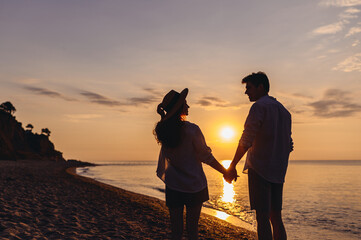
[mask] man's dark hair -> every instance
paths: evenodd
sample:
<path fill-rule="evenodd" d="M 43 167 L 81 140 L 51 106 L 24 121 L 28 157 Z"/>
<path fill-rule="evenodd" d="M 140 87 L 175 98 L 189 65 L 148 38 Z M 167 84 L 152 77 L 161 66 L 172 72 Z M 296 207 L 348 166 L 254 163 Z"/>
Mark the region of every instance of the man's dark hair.
<path fill-rule="evenodd" d="M 261 83 L 268 94 L 270 87 L 269 81 L 267 75 L 263 72 L 260 71 L 256 73 L 253 73 L 249 75 L 242 79 L 242 83 L 246 83 L 248 82 L 252 83 L 255 87 L 258 87 Z"/>

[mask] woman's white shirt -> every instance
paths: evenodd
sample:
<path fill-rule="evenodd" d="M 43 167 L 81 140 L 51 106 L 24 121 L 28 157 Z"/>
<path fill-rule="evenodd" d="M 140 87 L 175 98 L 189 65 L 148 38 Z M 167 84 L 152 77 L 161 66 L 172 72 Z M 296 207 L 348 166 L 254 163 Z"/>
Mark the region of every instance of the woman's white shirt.
<path fill-rule="evenodd" d="M 212 154 L 211 150 L 207 145 L 204 137 L 199 127 L 195 124 L 185 121 L 182 130 L 182 134 L 181 141 L 177 147 L 173 148 L 167 148 L 162 146 L 160 151 L 157 170 L 157 176 L 170 188 L 178 191 L 192 193 L 200 191 L 207 187 L 207 181 L 202 166 L 202 162 L 209 165 L 216 160 Z"/>

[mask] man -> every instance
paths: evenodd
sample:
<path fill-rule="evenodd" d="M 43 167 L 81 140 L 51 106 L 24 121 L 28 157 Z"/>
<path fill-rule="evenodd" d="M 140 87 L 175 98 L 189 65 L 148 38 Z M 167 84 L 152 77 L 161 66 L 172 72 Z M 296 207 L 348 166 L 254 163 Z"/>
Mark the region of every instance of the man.
<path fill-rule="evenodd" d="M 224 177 L 229 182 L 237 178 L 237 172 L 235 168 L 237 164 L 246 152 L 248 151 L 243 173 L 248 173 L 248 180 L 251 209 L 256 209 L 257 229 L 258 239 L 263 240 L 283 240 L 287 238 L 281 215 L 283 185 L 287 167 L 289 155 L 293 148 L 293 142 L 291 136 L 291 116 L 284 106 L 274 98 L 268 95 L 269 89 L 269 80 L 265 73 L 257 72 L 243 78 L 242 83 L 246 84 L 246 89 L 245 94 L 247 94 L 251 102 L 255 102 L 251 108 L 245 123 L 244 130 L 232 162 L 227 172 Z"/>

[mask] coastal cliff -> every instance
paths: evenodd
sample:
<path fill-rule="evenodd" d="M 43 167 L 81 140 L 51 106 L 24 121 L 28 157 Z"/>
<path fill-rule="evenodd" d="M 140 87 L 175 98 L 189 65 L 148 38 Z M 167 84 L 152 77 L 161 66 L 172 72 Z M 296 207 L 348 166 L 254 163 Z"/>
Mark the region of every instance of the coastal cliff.
<path fill-rule="evenodd" d="M 11 114 L 16 108 L 11 109 L 4 107 L 4 102 L 0 107 L 0 160 L 18 160 L 22 159 L 37 160 L 48 160 L 60 162 L 61 161 L 66 161 L 63 157 L 61 152 L 55 150 L 54 144 L 49 140 L 50 131 L 47 129 L 43 129 L 43 134 L 32 133 L 32 126 L 30 123 L 31 129 L 26 130 L 22 127 L 22 123 L 17 121 L 15 117 Z"/>

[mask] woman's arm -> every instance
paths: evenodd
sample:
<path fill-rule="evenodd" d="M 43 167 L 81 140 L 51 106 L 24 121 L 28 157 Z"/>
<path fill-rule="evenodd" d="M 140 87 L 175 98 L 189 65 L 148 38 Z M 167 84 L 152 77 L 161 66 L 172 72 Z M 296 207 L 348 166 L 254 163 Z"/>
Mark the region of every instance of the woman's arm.
<path fill-rule="evenodd" d="M 215 158 L 214 161 L 210 162 L 211 163 L 207 164 L 219 172 L 224 175 L 225 174 L 227 173 L 227 169 L 225 169 Z"/>
<path fill-rule="evenodd" d="M 213 156 L 211 148 L 208 147 L 205 140 L 204 136 L 202 132 L 198 126 L 196 126 L 196 130 L 195 135 L 193 139 L 193 144 L 195 148 L 198 155 L 198 159 L 202 162 L 210 166 L 214 169 L 223 174 L 223 175 L 227 173 L 227 171 Z"/>

